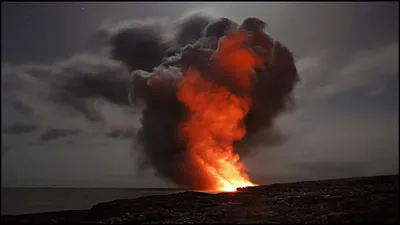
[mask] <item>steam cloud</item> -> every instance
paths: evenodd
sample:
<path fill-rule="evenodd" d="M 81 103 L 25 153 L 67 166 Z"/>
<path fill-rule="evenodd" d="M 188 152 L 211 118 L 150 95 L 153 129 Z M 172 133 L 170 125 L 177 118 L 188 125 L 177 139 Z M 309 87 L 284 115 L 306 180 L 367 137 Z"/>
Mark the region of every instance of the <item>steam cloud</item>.
<path fill-rule="evenodd" d="M 210 60 L 218 47 L 219 39 L 232 29 L 241 29 L 252 34 L 251 48 L 266 61 L 264 68 L 258 71 L 254 80 L 252 98 L 253 104 L 244 122 L 247 129 L 247 135 L 235 144 L 236 151 L 242 158 L 254 150 L 256 145 L 279 145 L 285 138 L 274 125 L 274 119 L 280 114 L 288 110 L 293 103 L 292 92 L 298 78 L 297 72 L 291 52 L 278 41 L 274 41 L 262 30 L 266 28 L 266 23 L 256 18 L 248 18 L 239 25 L 228 18 L 213 18 L 199 14 L 193 14 L 172 24 L 159 20 L 126 23 L 122 25 L 103 26 L 97 33 L 96 37 L 108 49 L 108 57 L 81 56 L 61 65 L 57 64 L 50 68 L 29 68 L 31 73 L 38 72 L 49 75 L 38 78 L 50 88 L 42 88 L 42 97 L 47 96 L 56 104 L 68 105 L 85 116 L 87 120 L 94 122 L 102 120 L 101 114 L 93 107 L 93 99 L 101 98 L 122 107 L 143 107 L 141 113 L 141 126 L 136 133 L 113 131 L 107 136 L 133 136 L 133 150 L 135 154 L 135 164 L 139 172 L 153 167 L 158 175 L 177 184 L 196 188 L 195 182 L 196 170 L 182 172 L 181 165 L 186 159 L 186 146 L 178 137 L 178 127 L 185 115 L 185 107 L 176 97 L 176 82 L 183 78 L 183 71 L 191 67 L 195 67 L 204 74 L 208 74 L 207 79 L 229 88 L 234 92 L 240 94 L 240 92 L 232 81 L 208 73 Z M 31 114 L 34 110 L 22 102 L 14 102 L 15 108 L 22 108 Z M 55 78 L 54 74 L 60 75 Z M 7 73 L 6 69 L 1 71 Z M 11 82 L 7 86 L 11 87 Z M 3 81 L 2 86 L 6 85 Z"/>

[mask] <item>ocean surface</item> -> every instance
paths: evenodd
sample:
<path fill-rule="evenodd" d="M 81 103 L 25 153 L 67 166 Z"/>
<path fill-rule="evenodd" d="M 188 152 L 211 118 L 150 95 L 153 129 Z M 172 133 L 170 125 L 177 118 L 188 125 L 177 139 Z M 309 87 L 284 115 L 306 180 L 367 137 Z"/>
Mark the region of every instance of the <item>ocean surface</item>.
<path fill-rule="evenodd" d="M 2 188 L 1 199 L 1 213 L 10 215 L 32 213 L 67 210 L 90 209 L 95 204 L 120 199 L 134 199 L 140 197 L 154 195 L 163 195 L 181 192 L 186 190 L 172 189 L 121 189 L 99 188 L 20 188 Z"/>

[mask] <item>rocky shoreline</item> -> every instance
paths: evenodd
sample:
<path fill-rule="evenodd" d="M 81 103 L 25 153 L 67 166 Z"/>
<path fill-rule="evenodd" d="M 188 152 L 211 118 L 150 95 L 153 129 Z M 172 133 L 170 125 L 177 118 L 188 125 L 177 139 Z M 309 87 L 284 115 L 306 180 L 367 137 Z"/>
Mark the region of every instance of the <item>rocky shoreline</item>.
<path fill-rule="evenodd" d="M 96 204 L 90 210 L 77 210 L 18 215 L 2 215 L 2 224 L 17 224 L 50 223 L 54 224 L 67 223 L 103 223 L 107 224 L 120 223 L 376 223 L 399 224 L 398 183 L 398 175 L 384 176 L 314 181 L 268 185 L 241 189 L 234 193 L 209 194 L 200 192 L 188 192 L 166 195 L 150 196 L 127 200 L 117 200 L 105 203 Z"/>

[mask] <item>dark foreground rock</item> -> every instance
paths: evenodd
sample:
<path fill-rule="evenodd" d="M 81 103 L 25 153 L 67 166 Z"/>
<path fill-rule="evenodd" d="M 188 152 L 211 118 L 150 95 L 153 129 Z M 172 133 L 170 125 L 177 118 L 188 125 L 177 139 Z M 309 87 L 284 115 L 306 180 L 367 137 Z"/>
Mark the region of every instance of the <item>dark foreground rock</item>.
<path fill-rule="evenodd" d="M 31 224 L 36 223 L 166 223 L 378 223 L 399 224 L 398 183 L 398 175 L 388 176 L 343 179 L 268 185 L 242 189 L 235 193 L 210 194 L 198 192 L 186 192 L 177 194 L 143 197 L 131 200 L 117 200 L 110 202 L 97 204 L 89 210 L 80 210 L 22 215 L 2 215 L 2 224 L 21 223 Z"/>

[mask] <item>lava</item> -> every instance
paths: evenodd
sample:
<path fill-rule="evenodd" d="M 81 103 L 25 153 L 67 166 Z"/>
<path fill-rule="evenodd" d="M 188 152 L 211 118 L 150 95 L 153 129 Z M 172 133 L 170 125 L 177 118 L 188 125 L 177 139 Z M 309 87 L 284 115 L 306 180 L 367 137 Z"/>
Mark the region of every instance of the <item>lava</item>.
<path fill-rule="evenodd" d="M 209 190 L 220 191 L 235 191 L 238 187 L 255 186 L 246 172 L 246 167 L 234 149 L 233 142 L 242 139 L 246 133 L 246 128 L 243 121 L 251 106 L 251 79 L 255 75 L 254 68 L 263 66 L 263 61 L 249 48 L 245 45 L 250 36 L 243 32 L 232 32 L 220 40 L 218 49 L 215 53 L 212 64 L 221 72 L 211 76 L 221 76 L 233 82 L 242 89 L 239 96 L 231 87 L 205 79 L 205 74 L 193 67 L 184 72 L 184 77 L 178 85 L 177 97 L 186 107 L 188 111 L 186 119 L 181 123 L 180 131 L 185 140 L 192 161 L 205 177 L 203 186 Z"/>

